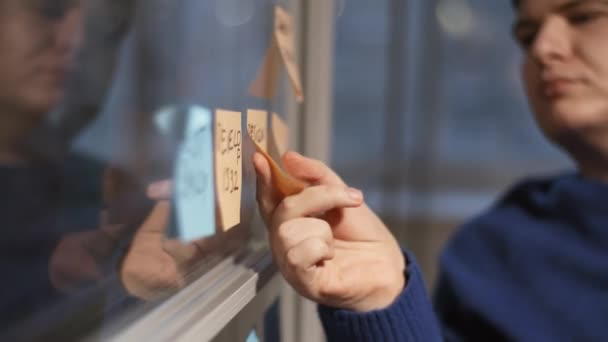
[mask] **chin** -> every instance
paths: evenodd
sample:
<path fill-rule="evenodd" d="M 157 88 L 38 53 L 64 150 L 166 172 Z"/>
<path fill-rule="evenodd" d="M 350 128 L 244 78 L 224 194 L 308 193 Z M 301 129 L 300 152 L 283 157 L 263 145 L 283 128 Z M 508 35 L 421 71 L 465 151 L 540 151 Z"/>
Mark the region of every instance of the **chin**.
<path fill-rule="evenodd" d="M 587 135 L 595 135 L 599 130 L 607 132 L 608 124 L 608 107 L 604 108 L 604 106 L 599 103 L 591 101 L 577 101 L 570 99 L 563 99 L 554 101 L 536 110 L 536 118 L 541 128 L 547 137 L 558 143 L 562 142 L 565 140 L 570 141 L 574 138 L 576 140 L 587 140 Z"/>

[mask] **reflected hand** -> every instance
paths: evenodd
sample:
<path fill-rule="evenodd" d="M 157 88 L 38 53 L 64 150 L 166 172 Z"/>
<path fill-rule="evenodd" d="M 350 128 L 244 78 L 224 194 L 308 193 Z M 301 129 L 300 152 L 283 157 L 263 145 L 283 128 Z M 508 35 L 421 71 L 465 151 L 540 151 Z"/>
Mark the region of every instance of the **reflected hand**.
<path fill-rule="evenodd" d="M 123 284 L 128 292 L 136 297 L 148 300 L 153 299 L 168 290 L 180 289 L 185 283 L 185 275 L 180 263 L 194 257 L 198 252 L 195 246 L 184 246 L 183 250 L 177 241 L 172 243 L 165 238 L 168 220 L 170 216 L 170 202 L 162 201 L 157 203 L 145 221 L 136 233 L 121 266 L 120 273 Z"/>
<path fill-rule="evenodd" d="M 171 203 L 165 199 L 170 198 L 171 183 L 166 181 L 152 184 L 148 190 L 148 196 L 158 201 L 145 221 L 136 232 L 131 245 L 124 259 L 120 269 L 120 274 L 122 282 L 127 291 L 132 295 L 145 300 L 153 300 L 186 286 L 186 278 L 194 264 L 202 259 L 205 255 L 205 251 L 212 249 L 217 237 L 205 238 L 187 243 L 176 240 L 167 239 L 166 234 L 171 211 Z"/>
<path fill-rule="evenodd" d="M 74 233 L 65 235 L 59 242 L 52 253 L 49 263 L 49 277 L 52 285 L 57 289 L 61 291 L 68 292 L 76 289 L 80 287 L 102 279 L 104 275 L 104 270 L 108 269 L 107 264 L 111 256 L 119 245 L 120 240 L 125 235 L 126 230 L 124 225 L 106 225 L 102 223 L 102 227 L 97 230 Z"/>
<path fill-rule="evenodd" d="M 288 282 L 302 295 L 321 304 L 363 312 L 383 308 L 391 304 L 403 289 L 405 282 L 405 260 L 396 240 L 382 222 L 365 204 L 361 192 L 348 187 L 334 172 L 321 162 L 307 158 L 293 152 L 287 152 L 283 158 L 283 164 L 291 175 L 312 185 L 300 193 L 283 199 L 272 186 L 269 163 L 258 152 L 254 157 L 254 164 L 257 174 L 257 198 L 261 214 L 267 224 L 272 252 L 275 262 Z"/>

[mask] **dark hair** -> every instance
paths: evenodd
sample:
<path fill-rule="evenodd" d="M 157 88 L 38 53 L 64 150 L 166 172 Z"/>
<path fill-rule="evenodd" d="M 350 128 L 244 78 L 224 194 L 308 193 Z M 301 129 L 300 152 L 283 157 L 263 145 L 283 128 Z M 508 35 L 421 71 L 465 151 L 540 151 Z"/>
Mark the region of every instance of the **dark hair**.
<path fill-rule="evenodd" d="M 514 8 L 517 9 L 518 9 L 520 4 L 520 0 L 513 0 L 511 1 Z"/>

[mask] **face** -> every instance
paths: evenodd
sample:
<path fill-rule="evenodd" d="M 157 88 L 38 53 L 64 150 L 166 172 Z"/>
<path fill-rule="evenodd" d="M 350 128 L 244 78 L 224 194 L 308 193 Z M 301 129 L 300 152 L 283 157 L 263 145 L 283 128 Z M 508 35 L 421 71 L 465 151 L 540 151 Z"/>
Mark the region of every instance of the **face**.
<path fill-rule="evenodd" d="M 525 56 L 523 75 L 529 99 L 537 120 L 546 135 L 557 142 L 562 143 L 573 137 L 594 140 L 608 140 L 608 0 L 523 0 L 520 5 L 517 21 L 514 26 L 514 36 L 521 46 Z"/>
<path fill-rule="evenodd" d="M 79 42 L 81 33 L 80 4 L 76 1 L 54 0 L 0 0 L 0 115 L 17 115 L 17 120 L 34 119 L 43 115 L 59 103 L 63 96 L 65 77 L 72 64 L 74 53 Z"/>

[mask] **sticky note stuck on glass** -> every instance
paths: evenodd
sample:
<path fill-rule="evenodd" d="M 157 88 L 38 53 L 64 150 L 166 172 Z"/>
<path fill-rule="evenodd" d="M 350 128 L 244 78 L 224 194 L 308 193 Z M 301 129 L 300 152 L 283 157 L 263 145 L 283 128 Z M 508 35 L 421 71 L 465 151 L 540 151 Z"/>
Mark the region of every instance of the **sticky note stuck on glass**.
<path fill-rule="evenodd" d="M 256 151 L 262 155 L 268 162 L 270 166 L 272 177 L 272 181 L 273 185 L 278 192 L 284 197 L 290 196 L 298 193 L 305 189 L 307 185 L 303 182 L 299 180 L 294 178 L 288 174 L 284 171 L 282 169 L 276 161 L 254 141 L 252 140 L 256 148 Z"/>
<path fill-rule="evenodd" d="M 257 152 L 263 155 L 270 165 L 272 176 L 272 181 L 273 185 L 283 197 L 289 196 L 300 192 L 306 187 L 305 183 L 292 177 L 282 169 L 276 160 L 281 160 L 281 156 L 287 151 L 288 145 L 288 128 L 285 122 L 274 112 L 272 115 L 272 133 L 269 139 L 270 143 L 268 147 L 264 146 L 264 141 L 261 137 L 261 134 L 251 134 L 252 132 L 248 135 L 253 142 Z M 251 117 L 252 122 L 267 122 L 266 112 L 254 111 L 248 111 L 248 123 L 250 119 L 249 115 L 253 113 Z"/>
<path fill-rule="evenodd" d="M 289 145 L 289 131 L 287 123 L 276 113 L 272 113 L 271 118 L 271 122 L 269 143 L 268 150 L 270 155 L 277 160 L 281 160 L 282 156 L 288 151 Z"/>
<path fill-rule="evenodd" d="M 247 114 L 247 133 L 256 144 L 265 151 L 267 151 L 268 145 L 268 112 L 261 110 L 248 109 Z"/>
<path fill-rule="evenodd" d="M 173 198 L 177 223 L 177 233 L 179 238 L 184 241 L 188 241 L 215 234 L 215 209 L 213 155 L 212 115 L 208 109 L 200 107 L 189 107 L 182 113 L 186 116 L 183 139 L 178 148 L 174 174 L 174 189 Z"/>
<path fill-rule="evenodd" d="M 218 109 L 215 116 L 215 168 L 218 209 L 220 219 L 219 223 L 222 230 L 226 231 L 240 223 L 240 217 L 242 186 L 242 142 L 241 113 L 237 112 Z"/>

